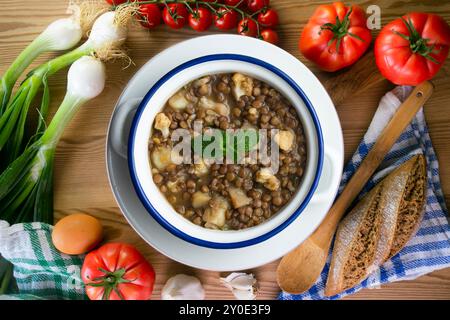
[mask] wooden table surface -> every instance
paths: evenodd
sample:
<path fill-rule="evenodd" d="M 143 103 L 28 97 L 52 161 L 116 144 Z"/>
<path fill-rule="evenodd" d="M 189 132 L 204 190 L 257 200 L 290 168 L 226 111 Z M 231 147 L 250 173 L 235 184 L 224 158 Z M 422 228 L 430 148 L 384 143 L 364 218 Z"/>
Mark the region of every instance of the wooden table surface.
<path fill-rule="evenodd" d="M 117 98 L 131 77 L 145 62 L 164 49 L 180 41 L 197 36 L 196 32 L 186 29 L 175 31 L 162 27 L 150 32 L 136 25 L 130 33 L 127 47 L 135 65 L 123 70 L 120 62 L 109 64 L 107 86 L 101 96 L 82 108 L 67 128 L 57 150 L 55 174 L 55 214 L 57 219 L 69 214 L 80 212 L 88 213 L 100 219 L 105 227 L 106 241 L 124 241 L 135 245 L 154 266 L 157 274 L 154 298 L 159 299 L 161 289 L 168 277 L 181 272 L 198 276 L 205 286 L 208 299 L 229 299 L 233 296 L 219 284 L 219 273 L 190 268 L 170 260 L 156 251 L 142 240 L 125 221 L 114 199 L 108 183 L 105 162 L 105 139 L 109 120 Z M 297 48 L 297 42 L 301 29 L 317 5 L 331 1 L 272 0 L 272 4 L 279 12 L 281 23 L 280 29 L 281 47 L 294 55 L 312 69 L 328 90 L 334 101 L 341 120 L 344 133 L 346 162 L 349 159 L 366 130 L 379 100 L 393 85 L 380 77 L 374 65 L 373 55 L 369 52 L 362 60 L 349 69 L 331 74 L 319 71 L 301 56 Z M 0 75 L 23 48 L 51 21 L 63 16 L 68 1 L 54 0 L 30 0 L 24 5 L 22 0 L 2 0 L 0 12 Z M 426 105 L 425 111 L 432 139 L 439 159 L 441 179 L 447 203 L 450 203 L 450 58 L 434 79 L 435 93 Z M 348 299 L 450 299 L 450 269 L 434 272 L 415 280 L 389 284 L 379 289 L 363 290 Z M 380 5 L 383 25 L 397 17 L 411 11 L 423 11 L 440 14 L 450 24 L 450 0 L 411 1 L 389 0 L 351 1 L 365 8 L 372 4 Z M 274 299 L 279 291 L 275 278 L 277 261 L 250 271 L 255 273 L 260 285 L 260 299 Z M 52 110 L 54 111 L 65 93 L 66 72 L 61 72 L 50 79 L 50 86 L 52 93 Z M 49 54 L 41 57 L 35 63 L 41 63 L 53 55 Z M 379 33 L 375 29 L 374 36 Z"/>

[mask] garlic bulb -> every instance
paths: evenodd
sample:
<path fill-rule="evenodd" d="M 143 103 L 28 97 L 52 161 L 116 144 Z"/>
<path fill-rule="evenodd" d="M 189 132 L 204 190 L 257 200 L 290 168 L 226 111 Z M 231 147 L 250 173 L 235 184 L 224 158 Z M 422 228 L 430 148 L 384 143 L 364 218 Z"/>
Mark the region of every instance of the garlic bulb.
<path fill-rule="evenodd" d="M 239 273 L 232 273 L 225 278 L 221 278 L 221 283 L 231 290 L 236 299 L 241 300 L 255 300 L 257 293 L 257 288 L 256 284 L 257 282 L 253 274 Z"/>
<path fill-rule="evenodd" d="M 195 277 L 182 274 L 178 274 L 168 279 L 162 290 L 161 295 L 162 300 L 204 300 L 205 296 L 205 292 L 202 286 L 200 281 Z"/>

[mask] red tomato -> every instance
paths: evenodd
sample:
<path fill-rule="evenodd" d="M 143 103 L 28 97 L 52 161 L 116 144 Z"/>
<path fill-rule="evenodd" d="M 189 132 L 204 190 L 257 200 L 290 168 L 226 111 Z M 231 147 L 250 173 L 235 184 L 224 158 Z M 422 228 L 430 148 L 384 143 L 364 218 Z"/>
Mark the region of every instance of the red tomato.
<path fill-rule="evenodd" d="M 218 29 L 225 30 L 227 30 L 235 28 L 238 22 L 238 14 L 235 10 L 227 9 L 223 7 L 219 9 L 214 17 L 214 21 L 215 25 Z"/>
<path fill-rule="evenodd" d="M 209 9 L 202 7 L 197 8 L 192 10 L 194 12 L 189 14 L 189 24 L 191 28 L 199 32 L 207 30 L 211 25 L 213 20 L 211 11 Z"/>
<path fill-rule="evenodd" d="M 277 32 L 272 29 L 265 29 L 261 31 L 261 38 L 265 41 L 271 43 L 275 45 L 278 43 L 279 39 Z"/>
<path fill-rule="evenodd" d="M 441 17 L 434 14 L 422 13 L 410 13 L 387 24 L 381 31 L 375 42 L 374 52 L 375 52 L 376 63 L 382 75 L 391 81 L 396 84 L 409 85 L 416 85 L 424 81 L 432 78 L 439 70 L 442 66 L 449 52 L 450 38 L 450 27 Z"/>
<path fill-rule="evenodd" d="M 268 9 L 258 14 L 258 21 L 262 26 L 272 28 L 279 24 L 279 20 L 278 15 L 276 11 L 273 9 Z"/>
<path fill-rule="evenodd" d="M 146 300 L 150 299 L 153 289 L 155 274 L 153 268 L 137 250 L 131 245 L 120 243 L 108 243 L 93 251 L 86 255 L 81 272 L 81 276 L 86 288 L 86 293 L 91 300 Z"/>
<path fill-rule="evenodd" d="M 237 29 L 238 34 L 246 36 L 255 37 L 257 34 L 258 29 L 257 25 L 254 20 L 247 18 L 245 18 L 241 20 L 238 25 L 238 31 Z"/>
<path fill-rule="evenodd" d="M 300 50 L 306 58 L 317 64 L 317 66 L 326 71 L 335 71 L 351 65 L 357 61 L 364 53 L 368 48 L 372 39 L 370 31 L 366 25 L 366 17 L 364 11 L 358 6 L 346 7 L 340 2 L 336 2 L 332 4 L 319 6 L 304 28 L 299 41 L 299 46 Z"/>
<path fill-rule="evenodd" d="M 250 11 L 252 12 L 256 12 L 270 5 L 270 0 L 248 0 L 247 2 L 247 6 Z"/>
<path fill-rule="evenodd" d="M 161 22 L 161 11 L 160 7 L 156 4 L 145 4 L 140 6 L 139 10 L 140 18 L 140 22 L 144 27 L 151 28 L 158 26 Z"/>
<path fill-rule="evenodd" d="M 165 24 L 174 29 L 179 29 L 181 28 L 187 23 L 189 14 L 187 9 L 185 5 L 181 3 L 171 3 L 166 6 L 165 7 L 163 11 L 163 19 L 165 23 Z"/>

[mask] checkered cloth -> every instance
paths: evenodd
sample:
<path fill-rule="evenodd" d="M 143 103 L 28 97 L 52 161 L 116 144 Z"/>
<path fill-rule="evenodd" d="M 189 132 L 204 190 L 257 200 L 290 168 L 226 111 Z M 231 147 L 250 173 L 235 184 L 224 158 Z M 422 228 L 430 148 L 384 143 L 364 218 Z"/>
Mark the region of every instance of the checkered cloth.
<path fill-rule="evenodd" d="M 84 286 L 80 276 L 80 271 L 83 259 L 83 256 L 70 256 L 59 252 L 53 245 L 51 239 L 52 226 L 44 223 L 22 223 L 11 226 L 5 221 L 0 221 L 0 254 L 14 265 L 14 275 L 19 290 L 19 294 L 0 296 L 1 299 L 87 299 L 84 292 Z"/>
<path fill-rule="evenodd" d="M 287 300 L 318 299 L 337 299 L 356 292 L 364 288 L 376 288 L 385 283 L 397 281 L 414 279 L 430 272 L 450 266 L 450 229 L 445 202 L 439 179 L 438 162 L 431 141 L 425 121 L 423 110 L 420 110 L 409 126 L 404 131 L 384 160 L 378 171 L 365 187 L 360 196 L 361 197 L 377 183 L 397 167 L 416 154 L 424 154 L 427 161 L 427 178 L 428 182 L 427 199 L 424 218 L 417 233 L 400 252 L 385 263 L 376 271 L 360 284 L 338 295 L 329 298 L 324 296 L 324 289 L 331 259 L 331 251 L 328 257 L 327 263 L 318 280 L 307 292 L 299 295 L 292 295 L 282 292 L 278 299 Z M 411 87 L 397 87 L 383 97 L 369 128 L 353 157 L 344 170 L 339 192 L 342 190 L 371 148 L 379 135 L 400 104 L 404 101 L 411 91 Z"/>

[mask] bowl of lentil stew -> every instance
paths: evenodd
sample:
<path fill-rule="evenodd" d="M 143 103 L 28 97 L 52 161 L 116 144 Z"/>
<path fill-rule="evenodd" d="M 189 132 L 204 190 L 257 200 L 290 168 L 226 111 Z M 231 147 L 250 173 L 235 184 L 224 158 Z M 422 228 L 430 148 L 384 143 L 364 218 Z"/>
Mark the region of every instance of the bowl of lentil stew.
<path fill-rule="evenodd" d="M 301 214 L 314 193 L 320 176 L 323 159 L 323 145 L 320 126 L 313 107 L 302 91 L 287 75 L 268 63 L 242 55 L 215 55 L 192 60 L 170 71 L 153 86 L 141 103 L 134 118 L 129 141 L 128 154 L 130 172 L 137 194 L 148 211 L 162 226 L 175 235 L 191 243 L 212 248 L 236 248 L 251 245 L 269 238 L 282 230 Z M 223 130 L 231 128 L 238 129 L 250 125 L 259 128 L 279 128 L 278 143 L 280 147 L 280 170 L 276 173 L 266 170 L 268 166 L 214 164 L 208 165 L 206 173 L 197 173 L 206 165 L 161 163 L 168 153 L 163 148 L 171 146 L 166 137 L 176 128 L 191 129 L 193 118 L 205 121 L 208 126 Z M 251 91 L 240 90 L 242 94 L 238 97 L 236 90 L 238 81 L 252 81 Z M 214 112 L 202 112 L 211 107 Z"/>

